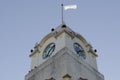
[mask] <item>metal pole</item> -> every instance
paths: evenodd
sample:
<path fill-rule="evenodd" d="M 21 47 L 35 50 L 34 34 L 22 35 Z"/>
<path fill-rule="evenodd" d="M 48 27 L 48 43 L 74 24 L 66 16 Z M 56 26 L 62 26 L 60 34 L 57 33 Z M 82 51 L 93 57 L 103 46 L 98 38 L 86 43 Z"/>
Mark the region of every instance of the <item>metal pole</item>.
<path fill-rule="evenodd" d="M 61 12 L 62 24 L 64 23 L 63 18 L 64 18 L 63 13 L 63 4 L 61 4 Z"/>

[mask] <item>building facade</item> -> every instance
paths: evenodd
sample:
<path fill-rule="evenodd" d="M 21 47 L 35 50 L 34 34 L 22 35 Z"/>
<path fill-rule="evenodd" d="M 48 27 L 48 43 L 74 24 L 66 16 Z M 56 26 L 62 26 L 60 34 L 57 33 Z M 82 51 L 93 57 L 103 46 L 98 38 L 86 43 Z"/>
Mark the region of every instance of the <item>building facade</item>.
<path fill-rule="evenodd" d="M 96 59 L 99 56 L 96 54 L 96 50 L 93 50 L 91 45 L 79 34 L 75 32 L 67 26 L 65 24 L 61 24 L 55 29 L 51 29 L 51 33 L 50 33 L 43 38 L 40 43 L 39 43 L 35 45 L 34 50 L 31 50 L 30 59 L 31 57 L 31 68 L 29 72 L 25 77 L 25 80 L 104 80 L 104 76 L 98 71 Z"/>

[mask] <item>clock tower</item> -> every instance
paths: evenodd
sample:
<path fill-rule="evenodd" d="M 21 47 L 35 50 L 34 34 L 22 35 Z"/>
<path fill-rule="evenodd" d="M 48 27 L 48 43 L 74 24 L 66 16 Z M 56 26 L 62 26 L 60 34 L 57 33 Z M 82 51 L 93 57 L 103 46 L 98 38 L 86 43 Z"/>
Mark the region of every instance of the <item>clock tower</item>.
<path fill-rule="evenodd" d="M 25 80 L 104 80 L 104 76 L 98 71 L 96 59 L 99 56 L 95 53 L 97 52 L 91 48 L 93 47 L 79 34 L 75 32 L 67 26 L 65 24 L 61 24 L 55 29 L 51 29 L 51 33 L 50 33 L 43 38 L 40 43 L 36 44 L 33 51 L 32 49 L 31 52 L 30 56 L 31 60 L 31 68 L 29 72 L 25 77 Z"/>

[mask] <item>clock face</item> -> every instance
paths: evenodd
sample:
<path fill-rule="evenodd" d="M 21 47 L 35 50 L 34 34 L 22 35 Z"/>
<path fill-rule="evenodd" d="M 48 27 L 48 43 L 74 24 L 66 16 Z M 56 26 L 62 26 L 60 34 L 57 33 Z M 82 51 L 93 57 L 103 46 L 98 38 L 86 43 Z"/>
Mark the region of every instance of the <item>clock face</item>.
<path fill-rule="evenodd" d="M 73 47 L 74 47 L 75 52 L 81 57 L 84 59 L 86 59 L 86 56 L 83 49 L 78 43 L 74 43 Z"/>
<path fill-rule="evenodd" d="M 53 52 L 54 52 L 55 48 L 55 43 L 50 43 L 45 49 L 43 53 L 42 58 L 45 59 L 48 57 L 50 57 Z"/>

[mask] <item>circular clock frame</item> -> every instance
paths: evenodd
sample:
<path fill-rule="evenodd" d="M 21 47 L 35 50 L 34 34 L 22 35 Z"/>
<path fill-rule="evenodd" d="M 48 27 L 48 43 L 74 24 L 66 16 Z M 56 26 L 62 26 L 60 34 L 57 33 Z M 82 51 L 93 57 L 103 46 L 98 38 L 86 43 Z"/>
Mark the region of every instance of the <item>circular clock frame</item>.
<path fill-rule="evenodd" d="M 51 56 L 55 49 L 55 43 L 50 43 L 45 49 L 42 55 L 42 58 L 45 59 Z"/>
<path fill-rule="evenodd" d="M 75 51 L 78 55 L 84 59 L 86 59 L 86 56 L 84 50 L 81 46 L 82 45 L 77 44 L 79 43 L 74 43 L 73 46 Z"/>

